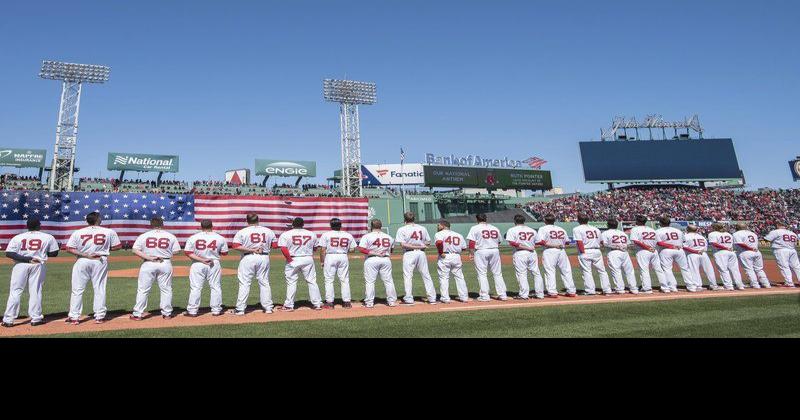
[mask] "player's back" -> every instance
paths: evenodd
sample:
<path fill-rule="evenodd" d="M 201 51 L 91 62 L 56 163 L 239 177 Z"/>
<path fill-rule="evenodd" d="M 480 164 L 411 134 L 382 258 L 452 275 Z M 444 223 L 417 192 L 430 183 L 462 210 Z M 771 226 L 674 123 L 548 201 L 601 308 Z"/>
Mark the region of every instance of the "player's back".
<path fill-rule="evenodd" d="M 313 232 L 300 228 L 290 230 L 281 234 L 278 240 L 278 246 L 288 248 L 290 255 L 294 257 L 305 256 L 312 256 L 317 242 L 317 236 Z"/>
<path fill-rule="evenodd" d="M 509 229 L 506 234 L 506 240 L 509 242 L 514 242 L 518 243 L 527 247 L 534 248 L 535 246 L 537 233 L 535 229 L 525 225 L 516 225 Z"/>
<path fill-rule="evenodd" d="M 326 254 L 345 254 L 354 249 L 356 245 L 354 237 L 349 232 L 331 230 L 322 234 L 318 242 L 318 246 L 325 248 Z"/>
<path fill-rule="evenodd" d="M 733 235 L 728 232 L 721 232 L 715 231 L 708 234 L 708 242 L 710 243 L 722 245 L 730 250 L 733 246 Z M 716 252 L 725 250 L 716 248 L 712 248 Z"/>
<path fill-rule="evenodd" d="M 161 229 L 154 229 L 140 235 L 134 242 L 133 248 L 151 257 L 156 257 L 164 259 L 169 259 L 174 254 L 180 251 L 180 246 L 176 237 L 171 233 Z"/>
<path fill-rule="evenodd" d="M 677 248 L 683 247 L 683 232 L 676 228 L 672 227 L 663 227 L 656 230 L 656 236 L 657 242 L 665 243 L 673 246 Z"/>
<path fill-rule="evenodd" d="M 463 236 L 456 232 L 448 229 L 437 232 L 435 235 L 435 239 L 436 243 L 442 242 L 442 251 L 446 253 L 459 253 L 465 249 L 466 249 L 466 242 Z"/>
<path fill-rule="evenodd" d="M 487 223 L 479 223 L 470 229 L 467 239 L 475 242 L 475 249 L 481 250 L 482 249 L 494 249 L 498 248 L 501 240 L 501 234 L 499 229 L 492 225 Z"/>
<path fill-rule="evenodd" d="M 233 240 L 234 243 L 246 248 L 260 248 L 263 255 L 269 254 L 272 244 L 276 242 L 277 240 L 275 233 L 270 229 L 266 227 L 257 225 L 247 226 L 236 233 Z"/>
<path fill-rule="evenodd" d="M 754 232 L 747 230 L 739 230 L 733 234 L 734 241 L 736 249 L 739 252 L 747 251 L 747 249 L 738 245 L 738 244 L 743 243 L 757 250 L 758 246 L 758 236 Z"/>
<path fill-rule="evenodd" d="M 14 252 L 24 257 L 30 257 L 39 259 L 41 261 L 46 261 L 48 257 L 48 252 L 53 252 L 58 250 L 59 246 L 56 240 L 52 235 L 39 231 L 27 231 L 14 236 L 9 242 L 6 248 L 5 252 Z"/>
<path fill-rule="evenodd" d="M 602 234 L 602 242 L 605 247 L 613 249 L 622 250 L 626 250 L 629 244 L 628 237 L 623 231 L 616 229 L 607 229 Z"/>
<path fill-rule="evenodd" d="M 794 249 L 797 247 L 798 239 L 798 235 L 787 229 L 775 229 L 766 235 L 765 239 L 771 242 L 771 247 L 774 249 Z"/>
<path fill-rule="evenodd" d="M 637 241 L 642 243 L 654 249 L 656 248 L 657 244 L 656 234 L 656 230 L 650 227 L 646 226 L 636 226 L 631 229 L 630 233 L 630 237 L 631 241 Z"/>
<path fill-rule="evenodd" d="M 98 255 L 109 256 L 111 248 L 121 244 L 115 231 L 101 226 L 88 226 L 73 232 L 67 243 L 67 247 L 74 249 L 81 253 L 91 255 Z"/>
<path fill-rule="evenodd" d="M 684 235 L 684 248 L 688 248 L 697 251 L 706 251 L 708 246 L 708 242 L 705 237 L 698 233 L 694 232 L 690 232 Z"/>
<path fill-rule="evenodd" d="M 400 244 L 404 243 L 419 246 L 430 244 L 430 237 L 426 229 L 419 225 L 411 223 L 412 224 L 407 224 L 399 228 L 396 233 L 395 242 Z"/>
<path fill-rule="evenodd" d="M 601 241 L 601 233 L 599 229 L 595 227 L 587 225 L 578 225 L 573 230 L 573 239 L 577 241 L 579 240 L 582 241 L 584 248 L 599 248 Z"/>
<path fill-rule="evenodd" d="M 537 242 L 544 242 L 545 246 L 554 247 L 565 247 L 569 240 L 566 230 L 558 226 L 552 225 L 546 225 L 538 229 L 537 236 Z"/>
<path fill-rule="evenodd" d="M 198 232 L 188 238 L 185 247 L 185 251 L 192 253 L 202 258 L 209 259 L 219 260 L 221 255 L 227 253 L 228 249 L 226 239 L 216 232 Z"/>
<path fill-rule="evenodd" d="M 359 246 L 371 252 L 374 251 L 384 255 L 388 256 L 394 243 L 393 238 L 384 232 L 369 232 L 361 238 Z"/>

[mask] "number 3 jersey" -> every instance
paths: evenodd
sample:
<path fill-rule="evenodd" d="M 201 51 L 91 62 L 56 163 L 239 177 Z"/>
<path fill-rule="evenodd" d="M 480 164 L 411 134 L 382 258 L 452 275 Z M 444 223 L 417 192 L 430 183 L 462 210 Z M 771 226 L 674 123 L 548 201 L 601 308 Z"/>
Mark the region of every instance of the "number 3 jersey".
<path fill-rule="evenodd" d="M 170 259 L 174 253 L 178 253 L 181 249 L 180 245 L 176 237 L 172 234 L 166 231 L 159 229 L 155 229 L 138 236 L 132 248 L 141 252 L 150 257 L 155 257 L 163 259 Z"/>
<path fill-rule="evenodd" d="M 88 226 L 72 233 L 67 243 L 67 248 L 71 248 L 76 250 L 81 253 L 92 255 L 101 255 L 108 256 L 112 247 L 120 246 L 120 241 L 116 232 L 110 229 L 99 226 Z"/>
<path fill-rule="evenodd" d="M 54 252 L 59 250 L 59 246 L 53 235 L 38 231 L 28 231 L 15 236 L 11 239 L 5 251 L 8 252 L 13 252 L 25 257 L 37 258 L 41 261 L 46 261 L 48 257 L 48 252 Z"/>
<path fill-rule="evenodd" d="M 221 254 L 226 254 L 228 251 L 228 246 L 224 237 L 215 232 L 198 232 L 187 239 L 185 246 L 185 252 L 194 254 L 201 258 L 208 259 L 219 260 Z"/>
<path fill-rule="evenodd" d="M 286 247 L 292 257 L 312 256 L 317 242 L 317 237 L 315 233 L 305 229 L 292 229 L 280 235 L 278 242 L 278 247 Z"/>
<path fill-rule="evenodd" d="M 346 254 L 356 248 L 356 241 L 350 233 L 341 231 L 329 231 L 322 234 L 319 239 L 317 246 L 321 248 L 325 248 L 326 254 Z"/>
<path fill-rule="evenodd" d="M 261 226 L 249 226 L 237 232 L 233 240 L 234 245 L 240 245 L 246 248 L 260 248 L 263 255 L 269 254 L 272 244 L 277 242 L 276 236 L 271 229 Z"/>

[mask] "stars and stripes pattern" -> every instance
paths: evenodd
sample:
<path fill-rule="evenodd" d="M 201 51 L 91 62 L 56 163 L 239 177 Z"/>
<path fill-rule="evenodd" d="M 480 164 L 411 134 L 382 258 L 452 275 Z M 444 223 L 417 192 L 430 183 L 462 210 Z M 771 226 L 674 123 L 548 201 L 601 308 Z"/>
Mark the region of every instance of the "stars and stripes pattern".
<path fill-rule="evenodd" d="M 85 216 L 94 210 L 100 213 L 103 226 L 115 230 L 124 243 L 133 242 L 138 235 L 150 229 L 149 223 L 152 216 L 164 219 L 165 229 L 175 234 L 182 243 L 190 236 L 199 230 L 199 222 L 204 219 L 211 219 L 214 225 L 214 230 L 230 240 L 238 230 L 246 226 L 245 215 L 250 212 L 258 213 L 261 224 L 272 229 L 278 234 L 287 231 L 293 217 L 304 217 L 306 228 L 320 234 L 329 229 L 329 221 L 333 216 L 343 220 L 343 229 L 358 237 L 366 233 L 368 214 L 368 200 L 353 198 L 301 198 L 187 195 L 164 194 L 16 191 L 1 191 L 0 196 L 0 248 L 4 249 L 12 237 L 26 230 L 26 223 L 29 218 L 36 217 L 42 222 L 42 230 L 53 235 L 63 246 L 73 231 L 85 226 Z"/>
<path fill-rule="evenodd" d="M 534 156 L 529 158 L 523 161 L 526 163 L 532 168 L 536 169 L 540 169 L 547 161 L 539 157 Z"/>

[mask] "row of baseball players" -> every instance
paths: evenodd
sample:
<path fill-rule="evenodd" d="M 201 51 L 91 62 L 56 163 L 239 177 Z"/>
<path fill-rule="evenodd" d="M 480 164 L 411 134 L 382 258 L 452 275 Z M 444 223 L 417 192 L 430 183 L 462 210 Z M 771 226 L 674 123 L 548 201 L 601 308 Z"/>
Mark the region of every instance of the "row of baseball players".
<path fill-rule="evenodd" d="M 744 289 L 738 265 L 740 260 L 753 287 L 771 287 L 765 275 L 757 236 L 742 226 L 732 235 L 717 223 L 707 241 L 690 226 L 687 234 L 671 227 L 669 217 L 661 218 L 658 231 L 646 226 L 646 218 L 639 216 L 630 236 L 619 230 L 617 220 L 608 220 L 608 230 L 602 232 L 581 216 L 573 234 L 578 249 L 585 294 L 597 294 L 591 268 L 598 272 L 602 293 L 625 293 L 624 273 L 631 293 L 639 292 L 628 252 L 629 240 L 637 247 L 636 256 L 639 265 L 641 292 L 652 293 L 649 267 L 655 272 L 662 292 L 669 293 L 678 290 L 672 267 L 677 262 L 689 292 L 701 290 L 700 268 L 705 272 L 711 289 L 719 288 L 706 250 L 710 242 L 725 290 Z M 243 316 L 252 280 L 257 280 L 260 288 L 260 303 L 264 312 L 272 313 L 273 305 L 269 280 L 269 251 L 279 248 L 287 261 L 285 272 L 287 291 L 282 310 L 293 311 L 298 278 L 301 273 L 308 286 L 314 309 L 333 308 L 335 278 L 339 277 L 343 307 L 351 307 L 348 253 L 356 249 L 356 241 L 350 234 L 341 230 L 341 220 L 331 219 L 331 230 L 319 236 L 303 228 L 303 219 L 295 218 L 292 229 L 277 237 L 270 229 L 259 225 L 257 214 L 248 214 L 246 227 L 235 235 L 231 247 L 243 254 L 238 268 L 239 290 L 234 314 Z M 415 270 L 421 274 L 429 303 L 437 303 L 436 291 L 429 273 L 425 249 L 432 244 L 427 229 L 414 223 L 414 213 L 405 213 L 405 223 L 393 238 L 383 232 L 380 220 L 372 220 L 370 232 L 362 237 L 357 248 L 364 256 L 365 295 L 364 306 L 373 307 L 375 295 L 375 282 L 380 275 L 385 287 L 388 305 L 395 306 L 397 299 L 389 256 L 396 241 L 403 249 L 404 304 L 413 304 L 412 280 Z M 468 292 L 462 269 L 461 255 L 466 249 L 474 260 L 479 284 L 479 301 L 489 301 L 488 271 L 492 273 L 498 300 L 508 299 L 502 274 L 499 249 L 502 234 L 480 214 L 466 238 L 451 230 L 448 221 L 441 221 L 434 239 L 439 255 L 437 268 L 440 284 L 440 302 L 449 303 L 449 277 L 454 276 L 459 301 L 469 301 Z M 560 271 L 568 298 L 577 295 L 565 249 L 569 241 L 565 230 L 555 225 L 555 218 L 547 215 L 544 226 L 537 231 L 525 225 L 523 216 L 515 216 L 515 225 L 503 236 L 514 249 L 513 262 L 519 287 L 518 299 L 529 299 L 528 271 L 534 276 L 534 298 L 558 297 L 554 272 Z M 106 316 L 105 297 L 109 253 L 121 246 L 115 231 L 100 226 L 100 214 L 90 213 L 86 218 L 88 226 L 72 233 L 66 249 L 78 258 L 72 271 L 72 294 L 67 322 L 77 324 L 82 312 L 82 294 L 90 281 L 94 289 L 94 318 L 100 324 Z M 13 237 L 5 254 L 16 262 L 12 272 L 10 293 L 2 325 L 11 326 L 19 314 L 21 293 L 27 285 L 30 294 L 29 309 L 32 325 L 41 325 L 41 288 L 45 278 L 47 258 L 58 255 L 58 245 L 53 237 L 40 231 L 40 222 L 32 217 L 28 222 L 28 232 Z M 181 250 L 177 238 L 163 229 L 162 219 L 155 218 L 150 222 L 153 229 L 141 235 L 134 243 L 133 252 L 144 260 L 139 273 L 136 303 L 130 319 L 141 320 L 152 284 L 157 283 L 161 292 L 161 313 L 164 318 L 172 318 L 172 256 Z M 197 316 L 202 289 L 207 282 L 211 290 L 211 315 L 222 315 L 221 270 L 220 257 L 228 252 L 227 240 L 213 231 L 211 221 L 201 222 L 202 231 L 187 239 L 184 252 L 193 262 L 189 273 L 190 293 L 186 316 Z M 786 286 L 793 287 L 792 270 L 800 280 L 800 263 L 797 256 L 797 235 L 779 226 L 764 238 L 771 243 Z M 313 256 L 315 249 L 319 249 L 325 280 L 325 300 L 323 304 L 317 284 Z M 612 291 L 600 247 L 607 248 L 608 263 L 615 285 Z M 537 245 L 542 247 L 543 280 L 538 267 Z"/>

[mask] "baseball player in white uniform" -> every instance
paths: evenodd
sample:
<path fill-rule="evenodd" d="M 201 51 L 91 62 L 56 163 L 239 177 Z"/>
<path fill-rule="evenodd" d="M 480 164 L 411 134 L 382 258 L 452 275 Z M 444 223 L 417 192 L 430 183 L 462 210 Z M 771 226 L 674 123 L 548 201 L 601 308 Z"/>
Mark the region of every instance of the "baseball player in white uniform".
<path fill-rule="evenodd" d="M 322 304 L 320 291 L 316 281 L 316 273 L 313 255 L 317 242 L 316 234 L 304 228 L 304 220 L 299 217 L 295 217 L 292 222 L 292 229 L 281 234 L 278 240 L 278 246 L 286 259 L 286 264 L 284 272 L 287 284 L 285 300 L 281 310 L 289 313 L 294 310 L 295 299 L 298 279 L 301 273 L 307 284 L 310 298 L 314 310 L 322 310 Z"/>
<path fill-rule="evenodd" d="M 607 222 L 608 229 L 602 233 L 601 241 L 604 247 L 608 249 L 607 254 L 609 268 L 614 281 L 616 294 L 625 294 L 625 283 L 623 280 L 623 274 L 628 283 L 629 292 L 635 295 L 639 293 L 633 266 L 628 250 L 629 244 L 629 238 L 624 232 L 618 229 L 619 224 L 616 219 L 609 219 Z"/>
<path fill-rule="evenodd" d="M 736 225 L 737 230 L 733 235 L 735 248 L 743 268 L 748 278 L 751 288 L 770 288 L 771 286 L 763 268 L 763 258 L 759 248 L 758 236 L 753 232 L 747 229 L 747 225 L 740 223 Z"/>
<path fill-rule="evenodd" d="M 403 304 L 414 305 L 413 288 L 413 283 L 412 283 L 414 271 L 418 271 L 421 275 L 429 304 L 436 304 L 436 290 L 429 272 L 427 257 L 425 251 L 426 247 L 430 245 L 431 239 L 427 230 L 423 227 L 415 224 L 415 215 L 411 212 L 405 212 L 404 217 L 405 225 L 399 228 L 396 233 L 395 243 L 401 246 L 403 250 L 403 272 L 404 288 L 405 294 L 403 298 Z"/>
<path fill-rule="evenodd" d="M 778 222 L 776 225 L 776 229 L 771 231 L 765 236 L 765 240 L 771 242 L 771 246 L 778 266 L 784 279 L 784 287 L 795 287 L 792 277 L 792 270 L 800 282 L 800 263 L 797 250 L 798 238 L 797 234 L 787 229 L 785 224 Z"/>
<path fill-rule="evenodd" d="M 639 270 L 641 289 L 641 293 L 648 294 L 652 294 L 652 283 L 650 273 L 650 268 L 654 271 L 661 290 L 664 291 L 669 290 L 657 250 L 656 230 L 646 226 L 647 218 L 642 215 L 637 215 L 635 221 L 636 225 L 630 230 L 630 239 L 636 246 L 636 257 Z"/>
<path fill-rule="evenodd" d="M 536 237 L 536 230 L 525 225 L 525 217 L 521 215 L 515 215 L 514 220 L 515 226 L 509 229 L 506 233 L 506 241 L 515 249 L 512 258 L 516 276 L 519 286 L 519 292 L 515 299 L 529 299 L 530 295 L 530 291 L 528 279 L 528 271 L 532 274 L 534 281 L 534 297 L 540 299 L 544 298 L 544 288 L 543 279 L 539 269 L 538 257 L 535 251 Z"/>
<path fill-rule="evenodd" d="M 323 270 L 325 285 L 325 303 L 322 308 L 333 309 L 335 296 L 334 283 L 338 275 L 340 285 L 343 308 L 348 309 L 352 308 L 349 274 L 349 260 L 348 253 L 354 250 L 357 245 L 355 238 L 349 233 L 341 230 L 342 222 L 339 218 L 333 218 L 330 222 L 331 230 L 321 235 L 317 245 L 320 250 L 320 260 Z"/>
<path fill-rule="evenodd" d="M 137 321 L 143 320 L 143 314 L 147 307 L 148 298 L 153 282 L 157 282 L 160 292 L 160 306 L 162 318 L 167 319 L 172 318 L 172 288 L 173 268 L 171 262 L 171 257 L 182 249 L 175 235 L 163 230 L 163 219 L 156 217 L 151 219 L 150 224 L 153 229 L 138 236 L 132 248 L 133 253 L 142 258 L 143 262 L 139 270 L 136 301 L 130 319 Z"/>
<path fill-rule="evenodd" d="M 277 248 L 277 238 L 272 230 L 259 224 L 259 216 L 255 213 L 250 213 L 245 216 L 248 226 L 237 232 L 234 237 L 231 248 L 240 252 L 242 256 L 238 266 L 237 274 L 239 285 L 236 306 L 232 311 L 232 315 L 243 316 L 245 312 L 253 279 L 257 280 L 259 287 L 259 301 L 263 312 L 268 314 L 273 313 L 273 304 L 271 288 L 269 281 L 270 259 L 269 255 L 272 248 Z"/>
<path fill-rule="evenodd" d="M 2 327 L 12 327 L 19 314 L 21 297 L 27 285 L 29 293 L 28 313 L 31 319 L 30 326 L 38 326 L 43 324 L 42 305 L 42 288 L 46 275 L 46 262 L 49 257 L 54 257 L 58 255 L 59 245 L 53 236 L 40 231 L 41 225 L 39 219 L 31 216 L 26 222 L 27 232 L 16 235 L 9 242 L 6 248 L 6 256 L 15 262 L 11 275 L 8 300 L 2 323 Z"/>
<path fill-rule="evenodd" d="M 737 256 L 733 250 L 734 244 L 733 236 L 729 232 L 725 231 L 725 227 L 720 223 L 714 223 L 712 226 L 713 231 L 708 235 L 708 240 L 713 250 L 714 260 L 718 268 L 723 286 L 725 290 L 734 290 L 734 284 L 739 291 L 745 289 L 741 276 Z"/>
<path fill-rule="evenodd" d="M 88 282 L 92 283 L 94 294 L 93 307 L 95 322 L 99 324 L 104 322 L 107 310 L 106 305 L 106 288 L 108 269 L 108 257 L 111 251 L 121 249 L 121 243 L 115 231 L 100 226 L 100 213 L 92 212 L 86 215 L 87 226 L 72 233 L 67 243 L 67 251 L 77 257 L 72 272 L 72 288 L 69 313 L 65 321 L 73 325 L 77 325 L 83 309 L 83 293 Z"/>
<path fill-rule="evenodd" d="M 659 248 L 658 252 L 662 267 L 665 274 L 665 280 L 669 287 L 666 289 L 662 287 L 661 291 L 666 293 L 673 292 L 677 292 L 677 281 L 673 272 L 673 263 L 677 263 L 688 292 L 698 292 L 697 286 L 694 281 L 694 277 L 688 267 L 686 256 L 683 250 L 683 232 L 677 228 L 671 227 L 671 219 L 666 216 L 659 218 L 660 227 L 656 232 L 656 236 L 657 244 Z"/>
<path fill-rule="evenodd" d="M 596 270 L 600 279 L 601 288 L 604 294 L 611 294 L 612 292 L 608 275 L 606 271 L 603 256 L 600 250 L 601 242 L 601 233 L 599 229 L 588 225 L 589 218 L 585 215 L 581 214 L 577 217 L 579 225 L 573 229 L 573 239 L 576 243 L 578 251 L 578 260 L 582 271 L 582 275 L 584 286 L 584 293 L 591 296 L 596 294 L 596 287 L 592 272 L 592 266 Z"/>
<path fill-rule="evenodd" d="M 697 226 L 691 225 L 687 227 L 687 232 L 684 236 L 684 249 L 687 254 L 687 264 L 694 277 L 694 282 L 700 290 L 702 287 L 701 267 L 705 274 L 711 290 L 719 290 L 716 280 L 716 275 L 710 259 L 707 254 L 708 246 L 708 242 L 698 231 Z"/>
<path fill-rule="evenodd" d="M 458 296 L 458 300 L 465 303 L 469 301 L 467 285 L 463 274 L 461 253 L 467 248 L 467 243 L 464 237 L 458 233 L 450 230 L 451 225 L 447 220 L 441 220 L 437 227 L 438 230 L 434 237 L 435 244 L 437 248 L 439 257 L 437 264 L 437 270 L 440 286 L 440 301 L 443 303 L 450 303 L 449 286 L 450 275 L 452 275 L 455 281 Z"/>
<path fill-rule="evenodd" d="M 371 232 L 361 237 L 358 248 L 361 253 L 365 255 L 364 267 L 365 289 L 365 297 L 362 305 L 367 308 L 373 308 L 375 296 L 375 282 L 379 274 L 383 282 L 387 299 L 387 305 L 391 307 L 396 307 L 397 295 L 392 275 L 392 268 L 390 256 L 394 241 L 392 237 L 382 231 L 382 222 L 376 218 L 371 221 Z"/>
<path fill-rule="evenodd" d="M 549 213 L 544 219 L 546 224 L 537 230 L 536 244 L 547 248 L 542 251 L 542 263 L 545 285 L 547 292 L 547 297 L 553 298 L 557 298 L 558 294 L 556 284 L 556 267 L 560 272 L 562 281 L 566 289 L 566 297 L 576 297 L 576 289 L 573 280 L 571 266 L 565 248 L 569 240 L 567 233 L 563 228 L 554 225 L 556 217 Z"/>
<path fill-rule="evenodd" d="M 186 242 L 184 252 L 187 257 L 194 261 L 191 266 L 189 276 L 190 292 L 185 316 L 196 317 L 200 306 L 202 289 L 207 281 L 210 289 L 210 305 L 212 317 L 222 315 L 221 262 L 221 257 L 228 254 L 228 246 L 224 237 L 213 231 L 213 225 L 211 220 L 202 220 L 201 225 L 201 231 L 189 237 Z"/>
<path fill-rule="evenodd" d="M 491 272 L 494 280 L 495 288 L 499 300 L 504 301 L 508 299 L 506 291 L 506 286 L 502 274 L 499 247 L 502 237 L 499 229 L 494 226 L 487 223 L 487 216 L 482 213 L 476 215 L 477 224 L 471 228 L 467 235 L 468 245 L 471 256 L 474 260 L 479 286 L 479 296 L 477 300 L 483 302 L 490 300 L 487 270 Z"/>

